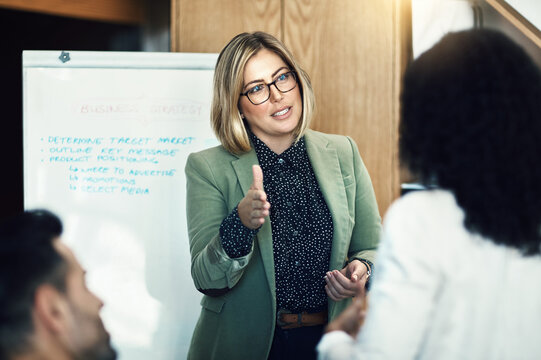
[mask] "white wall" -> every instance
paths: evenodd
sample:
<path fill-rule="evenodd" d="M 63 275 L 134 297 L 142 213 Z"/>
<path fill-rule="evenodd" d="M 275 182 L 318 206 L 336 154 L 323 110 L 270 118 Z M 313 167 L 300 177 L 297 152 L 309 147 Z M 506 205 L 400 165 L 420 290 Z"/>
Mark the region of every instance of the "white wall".
<path fill-rule="evenodd" d="M 483 27 L 497 29 L 505 33 L 524 48 L 541 67 L 541 49 L 510 23 L 490 5 L 484 1 L 466 0 L 412 0 L 412 34 L 413 54 L 415 58 L 429 48 L 448 32 L 464 30 L 474 27 L 474 12 L 472 8 L 472 4 L 478 5 L 482 12 Z M 533 24 L 539 28 L 541 24 L 541 0 L 506 0 L 511 5 Z"/>

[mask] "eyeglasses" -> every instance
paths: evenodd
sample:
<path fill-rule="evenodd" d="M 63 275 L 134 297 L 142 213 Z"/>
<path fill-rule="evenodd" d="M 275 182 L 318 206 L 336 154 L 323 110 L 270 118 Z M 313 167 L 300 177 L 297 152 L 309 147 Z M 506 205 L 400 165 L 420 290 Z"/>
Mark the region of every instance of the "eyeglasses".
<path fill-rule="evenodd" d="M 246 96 L 250 102 L 254 105 L 258 105 L 263 103 L 267 101 L 270 97 L 270 86 L 274 85 L 278 91 L 284 93 L 288 92 L 292 90 L 296 87 L 297 81 L 294 71 L 290 71 L 280 75 L 272 82 L 267 84 L 263 83 L 257 84 L 249 89 L 245 92 L 240 94 L 242 96 Z"/>

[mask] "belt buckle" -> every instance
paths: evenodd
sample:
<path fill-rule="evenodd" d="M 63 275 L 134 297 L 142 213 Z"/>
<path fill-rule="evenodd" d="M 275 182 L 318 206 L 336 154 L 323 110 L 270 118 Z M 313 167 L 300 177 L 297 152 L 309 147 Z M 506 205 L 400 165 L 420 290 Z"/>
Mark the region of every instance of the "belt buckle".
<path fill-rule="evenodd" d="M 291 314 L 292 312 L 286 309 L 279 309 L 277 312 L 277 324 L 281 327 L 283 327 L 290 324 L 290 323 L 282 321 L 281 320 L 281 316 L 284 314 Z"/>

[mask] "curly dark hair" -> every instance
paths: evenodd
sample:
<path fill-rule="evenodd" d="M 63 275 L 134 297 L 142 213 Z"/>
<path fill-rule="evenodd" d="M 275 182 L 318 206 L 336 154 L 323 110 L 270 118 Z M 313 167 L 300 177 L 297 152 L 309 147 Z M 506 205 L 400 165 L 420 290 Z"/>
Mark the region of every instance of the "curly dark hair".
<path fill-rule="evenodd" d="M 524 50 L 503 34 L 493 30 L 475 29 L 446 35 L 441 41 L 414 61 L 406 71 L 401 99 L 400 150 L 401 161 L 426 184 L 434 181 L 438 187 L 452 191 L 458 204 L 465 212 L 465 226 L 469 231 L 483 235 L 496 243 L 518 248 L 527 256 L 541 253 L 541 146 L 541 72 Z"/>

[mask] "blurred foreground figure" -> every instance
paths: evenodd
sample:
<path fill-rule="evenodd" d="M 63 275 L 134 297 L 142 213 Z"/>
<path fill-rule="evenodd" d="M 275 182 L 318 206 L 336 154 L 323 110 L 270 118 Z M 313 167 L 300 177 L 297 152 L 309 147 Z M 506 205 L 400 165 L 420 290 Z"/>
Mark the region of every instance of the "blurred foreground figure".
<path fill-rule="evenodd" d="M 487 30 L 471 30 L 447 35 L 437 44 L 412 63 L 406 73 L 402 98 L 402 115 L 400 133 L 400 158 L 431 190 L 408 194 L 394 203 L 385 217 L 383 236 L 377 259 L 378 263 L 365 322 L 358 335 L 359 322 L 363 320 L 362 299 L 356 302 L 327 327 L 327 332 L 318 346 L 319 357 L 325 359 L 541 359 L 541 259 L 540 255 L 541 195 L 541 78 L 540 71 L 522 49 L 501 33 Z"/>
<path fill-rule="evenodd" d="M 73 360 L 77 359 L 92 360 L 116 360 L 116 352 L 111 348 L 109 336 L 99 316 L 103 303 L 85 286 L 85 272 L 69 248 L 61 242 L 59 237 L 62 231 L 62 224 L 56 216 L 44 210 L 26 212 L 1 225 L 0 230 L 0 360 L 8 359 Z"/>

